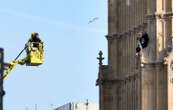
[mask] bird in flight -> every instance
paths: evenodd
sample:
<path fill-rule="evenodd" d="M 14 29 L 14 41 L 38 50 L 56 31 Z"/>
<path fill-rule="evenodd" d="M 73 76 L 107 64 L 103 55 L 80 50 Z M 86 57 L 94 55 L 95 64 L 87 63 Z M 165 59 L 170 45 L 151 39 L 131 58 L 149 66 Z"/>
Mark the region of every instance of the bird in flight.
<path fill-rule="evenodd" d="M 94 22 L 100 18 L 96 17 L 92 19 L 87 23 L 89 24 Z"/>

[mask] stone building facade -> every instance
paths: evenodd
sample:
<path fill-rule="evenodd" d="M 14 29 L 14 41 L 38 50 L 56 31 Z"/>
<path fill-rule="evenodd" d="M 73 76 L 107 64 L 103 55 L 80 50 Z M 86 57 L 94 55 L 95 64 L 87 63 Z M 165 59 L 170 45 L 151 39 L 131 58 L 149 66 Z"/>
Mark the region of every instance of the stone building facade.
<path fill-rule="evenodd" d="M 99 108 L 97 103 L 90 103 L 87 101 L 86 103 L 78 102 L 71 102 L 61 106 L 53 110 L 98 110 Z"/>
<path fill-rule="evenodd" d="M 108 35 L 106 36 L 108 43 L 108 64 L 103 66 L 102 61 L 104 58 L 102 56 L 102 52 L 99 53 L 99 72 L 97 82 L 96 82 L 99 87 L 99 96 L 100 110 L 173 110 L 173 54 L 172 50 L 173 26 L 172 18 L 173 14 L 173 0 L 108 0 Z M 149 37 L 149 43 L 147 47 L 142 49 L 139 56 L 136 55 L 136 48 L 138 44 L 137 37 L 139 37 L 139 32 L 146 32 Z"/>

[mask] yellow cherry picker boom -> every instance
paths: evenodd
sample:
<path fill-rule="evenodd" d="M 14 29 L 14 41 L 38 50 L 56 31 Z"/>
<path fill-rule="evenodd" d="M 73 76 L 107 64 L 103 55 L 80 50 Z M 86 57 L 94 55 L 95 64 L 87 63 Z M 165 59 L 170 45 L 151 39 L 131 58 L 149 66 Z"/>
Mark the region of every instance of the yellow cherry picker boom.
<path fill-rule="evenodd" d="M 23 49 L 15 59 L 8 63 L 5 63 L 4 66 L 3 80 L 6 79 L 11 72 L 16 66 L 16 65 L 20 64 L 18 65 L 34 66 L 38 66 L 44 63 L 44 45 L 43 41 L 39 38 L 39 34 L 35 32 L 31 34 L 31 37 L 25 45 L 24 49 Z M 24 51 L 26 51 L 26 57 L 25 57 L 21 59 L 19 59 L 19 58 Z"/>

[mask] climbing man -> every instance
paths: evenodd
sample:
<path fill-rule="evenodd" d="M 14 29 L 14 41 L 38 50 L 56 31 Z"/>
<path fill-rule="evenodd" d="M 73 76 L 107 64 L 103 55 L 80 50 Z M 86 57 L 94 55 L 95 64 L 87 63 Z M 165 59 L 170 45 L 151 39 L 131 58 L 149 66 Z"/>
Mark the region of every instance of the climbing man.
<path fill-rule="evenodd" d="M 147 47 L 149 42 L 149 38 L 147 33 L 145 32 L 140 32 L 139 35 L 139 37 L 137 37 L 138 43 L 136 50 L 136 55 L 138 56 L 140 53 L 141 49 L 143 49 Z"/>

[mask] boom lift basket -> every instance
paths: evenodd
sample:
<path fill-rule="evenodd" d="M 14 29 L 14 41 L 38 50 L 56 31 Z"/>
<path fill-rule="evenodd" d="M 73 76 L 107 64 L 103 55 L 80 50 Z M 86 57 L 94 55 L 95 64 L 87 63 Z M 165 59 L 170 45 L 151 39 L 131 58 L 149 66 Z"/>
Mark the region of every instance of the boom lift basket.
<path fill-rule="evenodd" d="M 38 36 L 38 33 L 33 33 L 31 37 L 26 44 L 23 50 L 19 53 L 15 59 L 8 63 L 4 63 L 4 69 L 3 76 L 3 80 L 6 79 L 11 72 L 16 66 L 17 64 L 22 65 L 26 64 L 28 66 L 38 66 L 44 63 L 44 44 Z M 18 59 L 25 50 L 26 52 L 26 56 L 24 58 L 20 59 Z"/>
<path fill-rule="evenodd" d="M 43 42 L 29 42 L 28 41 L 26 50 L 27 56 L 26 61 L 26 65 L 31 66 L 38 66 L 44 63 L 44 47 Z"/>

